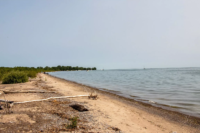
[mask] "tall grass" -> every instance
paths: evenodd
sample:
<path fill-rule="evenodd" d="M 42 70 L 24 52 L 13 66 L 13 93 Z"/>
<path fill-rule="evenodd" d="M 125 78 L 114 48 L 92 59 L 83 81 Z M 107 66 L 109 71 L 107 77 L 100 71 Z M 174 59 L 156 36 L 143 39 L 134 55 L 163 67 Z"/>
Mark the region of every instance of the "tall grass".
<path fill-rule="evenodd" d="M 19 83 L 23 83 L 28 81 L 28 77 L 26 73 L 24 72 L 16 71 L 12 71 L 8 73 L 3 76 L 2 81 L 3 84 L 8 84 Z"/>

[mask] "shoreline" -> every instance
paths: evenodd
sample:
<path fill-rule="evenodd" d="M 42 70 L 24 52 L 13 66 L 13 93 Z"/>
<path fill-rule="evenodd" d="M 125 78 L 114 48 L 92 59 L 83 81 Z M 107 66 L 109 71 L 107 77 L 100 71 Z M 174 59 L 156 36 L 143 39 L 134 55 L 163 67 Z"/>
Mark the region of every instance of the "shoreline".
<path fill-rule="evenodd" d="M 28 133 L 37 132 L 53 132 L 60 133 L 64 131 L 70 132 L 74 131 L 78 133 L 86 133 L 90 132 L 95 133 L 114 133 L 118 132 L 129 133 L 200 133 L 200 119 L 175 112 L 167 110 L 144 103 L 113 94 L 113 93 L 100 90 L 96 88 L 77 83 L 46 74 L 39 73 L 36 78 L 32 79 L 25 83 L 11 84 L 0 84 L 0 91 L 5 92 L 3 91 L 11 92 L 4 95 L 0 95 L 0 99 L 5 99 L 9 101 L 13 101 L 14 105 L 9 104 L 10 109 L 7 110 L 5 103 L 0 103 L 3 108 L 0 111 L 0 132 L 30 132 Z M 71 123 L 72 118 L 78 118 L 76 127 L 72 129 L 67 126 Z M 94 99 L 89 97 L 91 93 L 92 93 L 98 97 Z M 81 107 L 85 111 L 81 111 L 73 105 Z M 39 92 L 45 92 L 43 93 L 37 93 Z M 6 111 L 11 111 L 10 113 Z"/>
<path fill-rule="evenodd" d="M 86 85 L 73 81 L 72 81 L 62 78 L 57 77 L 50 74 L 48 74 L 48 76 L 66 82 L 68 82 L 75 85 L 89 89 L 91 91 L 95 91 L 98 93 L 123 103 L 129 106 L 131 106 L 140 109 L 149 113 L 153 115 L 156 115 L 170 121 L 183 124 L 189 126 L 196 128 L 200 128 L 200 117 L 194 116 L 180 112 L 177 111 L 172 109 L 166 105 L 166 108 L 162 106 L 156 105 L 154 103 L 154 105 L 133 99 L 127 97 L 121 96 L 111 92 L 105 90 L 101 90 L 97 88 Z M 186 120 L 187 118 L 187 122 Z"/>
<path fill-rule="evenodd" d="M 102 71 L 95 71 L 90 73 L 80 72 L 67 72 L 63 71 L 57 72 L 50 72 L 51 75 L 66 79 L 73 82 L 86 85 L 96 89 L 113 93 L 118 95 L 124 97 L 145 103 L 150 104 L 154 106 L 173 111 L 182 113 L 188 116 L 192 116 L 200 118 L 200 105 L 198 95 L 199 89 L 198 91 L 199 82 L 197 82 L 198 77 L 191 76 L 191 74 L 198 71 L 195 69 L 191 69 L 185 70 L 187 69 L 178 68 L 180 69 L 169 70 L 165 69 L 161 71 L 156 69 L 151 71 L 126 70 L 122 71 L 121 70 L 115 71 L 108 70 L 104 72 Z M 185 72 L 189 74 L 184 75 Z M 147 74 L 149 76 L 143 76 Z M 159 77 L 163 77 L 160 80 Z"/>

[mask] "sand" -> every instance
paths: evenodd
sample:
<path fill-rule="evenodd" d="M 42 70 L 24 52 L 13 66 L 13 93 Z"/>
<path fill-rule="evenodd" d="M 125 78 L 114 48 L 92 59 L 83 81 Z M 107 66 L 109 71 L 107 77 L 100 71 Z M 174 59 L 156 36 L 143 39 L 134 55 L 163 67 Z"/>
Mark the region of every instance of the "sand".
<path fill-rule="evenodd" d="M 105 92 L 99 91 L 94 88 L 79 84 L 69 81 L 64 80 L 45 74 L 39 74 L 37 78 L 31 82 L 21 84 L 9 85 L 0 85 L 0 90 L 26 90 L 31 89 L 56 91 L 56 94 L 34 94 L 28 93 L 10 94 L 6 95 L 7 99 L 17 102 L 31 100 L 35 100 L 45 98 L 52 96 L 65 96 L 88 95 L 95 92 L 98 96 L 97 100 L 88 99 L 87 97 L 67 98 L 66 101 L 52 101 L 36 102 L 17 105 L 14 105 L 13 109 L 13 113 L 9 114 L 4 114 L 2 110 L 0 113 L 1 117 L 0 120 L 0 131 L 9 132 L 9 128 L 8 124 L 12 123 L 13 129 L 12 131 L 16 131 L 35 132 L 41 131 L 45 132 L 54 130 L 50 130 L 53 124 L 52 123 L 59 125 L 56 128 L 55 132 L 69 132 L 67 131 L 63 131 L 63 123 L 68 122 L 68 115 L 78 115 L 80 119 L 76 132 L 113 132 L 134 133 L 196 133 L 200 132 L 199 123 L 198 119 L 194 118 L 188 118 L 188 116 L 154 107 L 132 100 L 128 100 L 124 98 Z M 79 103 L 87 107 L 89 111 L 85 112 L 81 112 L 75 111 L 67 105 L 70 103 Z M 195 126 L 194 121 L 197 120 L 197 124 Z M 0 99 L 4 99 L 1 94 Z M 42 83 L 38 82 L 42 79 Z M 63 105 L 59 106 L 59 109 L 57 105 Z M 45 123 L 45 126 L 41 125 Z M 25 128 L 26 126 L 31 128 Z M 46 88 L 43 86 L 48 86 Z M 58 102 L 63 104 L 56 103 Z"/>

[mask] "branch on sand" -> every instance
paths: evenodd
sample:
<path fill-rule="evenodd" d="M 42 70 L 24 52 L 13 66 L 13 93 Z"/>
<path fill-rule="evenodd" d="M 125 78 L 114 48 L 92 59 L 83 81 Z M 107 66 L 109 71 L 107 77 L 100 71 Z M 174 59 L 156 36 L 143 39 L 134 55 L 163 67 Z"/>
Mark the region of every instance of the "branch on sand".
<path fill-rule="evenodd" d="M 19 104 L 24 103 L 35 102 L 48 100 L 52 99 L 65 98 L 70 98 L 83 97 L 87 97 L 90 95 L 78 95 L 76 96 L 68 96 L 54 97 L 50 97 L 46 99 L 34 100 L 21 102 L 14 102 L 14 104 Z"/>
<path fill-rule="evenodd" d="M 11 101 L 0 99 L 0 102 L 13 103 L 15 101 Z"/>
<path fill-rule="evenodd" d="M 57 93 L 54 91 L 37 91 L 33 90 L 30 90 L 26 91 L 2 91 L 6 94 L 13 93 Z"/>

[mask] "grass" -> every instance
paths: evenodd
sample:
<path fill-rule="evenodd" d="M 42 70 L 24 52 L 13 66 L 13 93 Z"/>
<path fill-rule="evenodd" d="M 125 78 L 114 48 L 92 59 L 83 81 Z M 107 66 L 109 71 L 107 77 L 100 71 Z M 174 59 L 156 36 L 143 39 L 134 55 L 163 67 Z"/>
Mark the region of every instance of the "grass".
<path fill-rule="evenodd" d="M 69 123 L 66 128 L 69 129 L 73 129 L 77 128 L 78 118 L 79 117 L 72 117 L 70 121 L 71 121 L 70 125 Z"/>
<path fill-rule="evenodd" d="M 2 84 L 8 84 L 21 83 L 28 82 L 28 77 L 26 73 L 24 72 L 16 71 L 12 71 L 8 73 L 3 76 L 2 80 Z"/>

